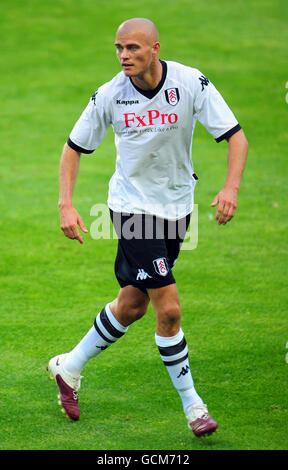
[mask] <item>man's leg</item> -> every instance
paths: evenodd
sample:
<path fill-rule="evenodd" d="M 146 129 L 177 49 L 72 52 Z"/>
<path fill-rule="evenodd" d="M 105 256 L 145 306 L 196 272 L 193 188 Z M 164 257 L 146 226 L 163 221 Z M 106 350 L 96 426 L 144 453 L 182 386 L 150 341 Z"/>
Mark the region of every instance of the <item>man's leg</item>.
<path fill-rule="evenodd" d="M 83 368 L 88 361 L 99 354 L 105 349 L 118 340 L 127 330 L 130 324 L 140 318 L 146 313 L 149 301 L 148 296 L 133 286 L 126 286 L 120 290 L 117 298 L 109 304 L 97 315 L 93 325 L 86 335 L 74 349 L 70 352 L 65 360 L 65 368 L 71 373 L 79 376 Z"/>
<path fill-rule="evenodd" d="M 51 373 L 51 378 L 55 378 L 60 392 L 60 404 L 71 419 L 78 420 L 80 415 L 78 404 L 78 391 L 80 387 L 81 371 L 89 360 L 98 355 L 121 337 L 122 337 L 127 330 L 129 325 L 143 316 L 146 312 L 149 302 L 149 297 L 140 290 L 131 286 L 121 288 L 118 297 L 114 301 L 106 305 L 96 317 L 93 326 L 75 348 L 69 353 L 56 356 L 49 361 L 48 369 Z"/>
<path fill-rule="evenodd" d="M 142 317 L 146 313 L 150 300 L 148 295 L 144 293 L 139 289 L 130 285 L 123 288 L 121 288 L 118 297 L 110 304 L 110 308 L 118 322 L 127 327 L 134 322 Z"/>
<path fill-rule="evenodd" d="M 167 286 L 155 289 L 148 289 L 148 293 L 156 316 L 156 329 L 155 340 L 159 350 L 162 360 L 166 367 L 172 381 L 181 398 L 184 411 L 188 421 L 188 425 L 198 437 L 214 432 L 218 426 L 208 413 L 207 408 L 198 394 L 195 389 L 189 363 L 188 352 L 188 347 L 181 326 L 181 309 L 176 284 L 171 284 Z"/>

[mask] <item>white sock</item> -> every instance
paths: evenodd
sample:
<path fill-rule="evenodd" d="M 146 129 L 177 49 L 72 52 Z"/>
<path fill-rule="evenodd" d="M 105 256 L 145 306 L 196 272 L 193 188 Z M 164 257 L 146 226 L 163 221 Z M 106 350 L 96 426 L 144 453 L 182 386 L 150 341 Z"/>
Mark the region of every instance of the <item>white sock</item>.
<path fill-rule="evenodd" d="M 175 336 L 169 337 L 162 337 L 155 334 L 155 340 L 159 350 L 162 360 L 166 367 L 172 381 L 181 398 L 184 412 L 192 405 L 203 402 L 195 389 L 193 380 L 190 369 L 188 355 L 188 347 L 181 327 L 179 331 Z"/>
<path fill-rule="evenodd" d="M 88 332 L 75 348 L 68 354 L 65 360 L 65 369 L 73 375 L 78 376 L 87 362 L 93 357 L 95 357 L 108 347 L 119 339 L 129 329 L 120 324 L 114 316 L 108 303 L 95 318 L 94 324 Z"/>

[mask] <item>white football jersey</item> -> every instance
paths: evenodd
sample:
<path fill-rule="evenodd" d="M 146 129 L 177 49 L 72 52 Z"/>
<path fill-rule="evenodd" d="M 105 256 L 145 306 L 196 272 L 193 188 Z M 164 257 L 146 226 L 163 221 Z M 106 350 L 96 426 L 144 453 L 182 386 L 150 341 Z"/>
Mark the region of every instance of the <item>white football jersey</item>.
<path fill-rule="evenodd" d="M 194 200 L 194 189 L 197 178 L 193 170 L 192 153 L 192 140 L 196 121 L 199 120 L 218 142 L 231 136 L 241 128 L 232 112 L 220 94 L 213 85 L 199 70 L 171 61 L 161 61 L 163 69 L 162 79 L 156 89 L 147 91 L 138 88 L 122 71 L 111 80 L 100 87 L 94 94 L 73 129 L 68 140 L 70 147 L 82 153 L 92 153 L 105 137 L 108 127 L 112 124 L 115 135 L 115 143 L 117 154 L 115 171 L 109 183 L 108 205 L 113 211 L 131 213 L 148 213 L 172 220 L 183 217 L 192 211 Z"/>

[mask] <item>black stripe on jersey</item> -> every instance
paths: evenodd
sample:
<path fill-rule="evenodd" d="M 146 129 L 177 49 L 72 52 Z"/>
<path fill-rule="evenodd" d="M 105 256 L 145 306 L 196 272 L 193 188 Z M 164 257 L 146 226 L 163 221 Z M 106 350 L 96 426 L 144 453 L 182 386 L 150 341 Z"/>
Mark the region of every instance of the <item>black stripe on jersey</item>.
<path fill-rule="evenodd" d="M 109 334 L 115 338 L 119 338 L 123 336 L 124 334 L 124 332 L 122 332 L 115 328 L 110 321 L 106 313 L 105 309 L 104 307 L 100 313 L 100 318 L 101 322 L 106 330 L 107 330 Z"/>
<path fill-rule="evenodd" d="M 163 360 L 164 365 L 167 366 L 171 366 L 176 365 L 184 361 L 188 358 L 188 352 L 186 355 L 176 360 L 172 361 L 165 361 Z"/>
<path fill-rule="evenodd" d="M 74 150 L 81 153 L 90 154 L 95 151 L 93 150 L 88 150 L 81 147 L 77 145 L 69 138 L 68 137 L 67 143 L 69 146 L 70 147 Z"/>
<path fill-rule="evenodd" d="M 234 134 L 240 130 L 241 130 L 241 127 L 239 123 L 238 124 L 228 131 L 221 136 L 215 139 L 217 143 L 218 143 L 225 139 L 227 140 L 228 139 Z"/>
<path fill-rule="evenodd" d="M 172 356 L 177 354 L 184 350 L 186 346 L 186 341 L 184 336 L 183 339 L 177 344 L 173 346 L 166 347 L 162 347 L 158 346 L 159 351 L 162 357 L 163 356 Z M 181 360 L 182 362 L 182 357 Z"/>

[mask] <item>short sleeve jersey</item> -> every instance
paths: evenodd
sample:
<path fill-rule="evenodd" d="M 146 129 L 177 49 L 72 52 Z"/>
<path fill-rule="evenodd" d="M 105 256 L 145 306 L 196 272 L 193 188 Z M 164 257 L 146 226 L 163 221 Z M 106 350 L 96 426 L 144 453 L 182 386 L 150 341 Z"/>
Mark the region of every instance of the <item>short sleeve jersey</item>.
<path fill-rule="evenodd" d="M 200 121 L 217 142 L 230 137 L 241 128 L 234 115 L 216 88 L 199 70 L 171 61 L 161 61 L 163 69 L 162 79 L 156 89 L 145 91 L 135 86 L 130 78 L 121 72 L 110 81 L 101 86 L 93 95 L 69 136 L 68 143 L 73 149 L 82 153 L 92 153 L 105 137 L 108 127 L 112 125 L 115 135 L 115 143 L 117 154 L 115 171 L 109 182 L 108 207 L 114 211 L 129 213 L 147 213 L 171 220 L 175 220 L 185 216 L 193 210 L 194 198 L 194 189 L 197 177 L 194 172 L 192 157 L 192 141 L 196 120 Z"/>

